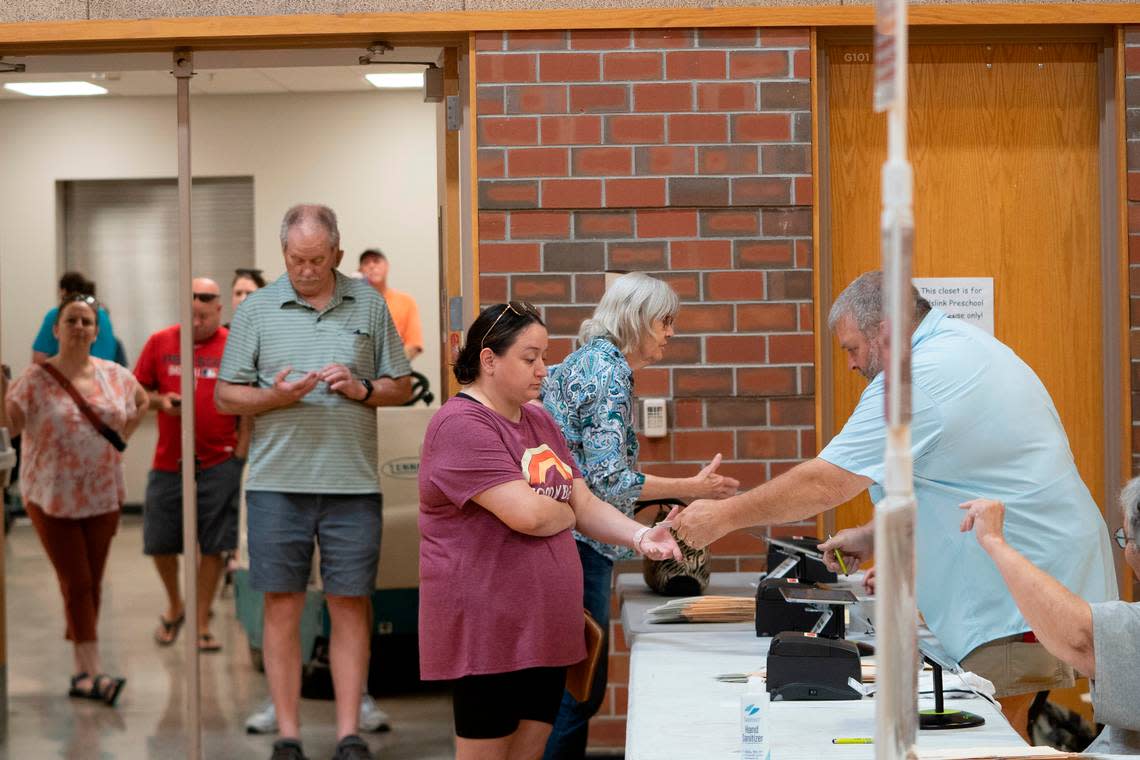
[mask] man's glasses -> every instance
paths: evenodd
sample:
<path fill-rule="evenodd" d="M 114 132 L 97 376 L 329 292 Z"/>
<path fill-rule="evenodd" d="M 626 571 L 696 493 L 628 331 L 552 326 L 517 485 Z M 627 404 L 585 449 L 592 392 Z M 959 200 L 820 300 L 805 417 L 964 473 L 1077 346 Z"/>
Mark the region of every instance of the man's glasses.
<path fill-rule="evenodd" d="M 219 294 L 213 293 L 195 293 L 192 294 L 194 300 L 199 301 L 206 304 L 211 303 L 219 297 Z"/>
<path fill-rule="evenodd" d="M 1113 537 L 1120 548 L 1125 549 L 1128 542 L 1133 540 L 1135 540 L 1126 536 L 1123 528 L 1119 528 L 1113 533 Z"/>
<path fill-rule="evenodd" d="M 508 301 L 504 306 L 500 313 L 492 323 L 490 328 L 485 332 L 480 343 L 480 351 L 484 348 L 488 337 L 492 334 L 495 328 L 504 315 L 509 311 L 521 317 L 528 315 L 537 316 L 537 309 L 530 303 L 523 301 Z"/>

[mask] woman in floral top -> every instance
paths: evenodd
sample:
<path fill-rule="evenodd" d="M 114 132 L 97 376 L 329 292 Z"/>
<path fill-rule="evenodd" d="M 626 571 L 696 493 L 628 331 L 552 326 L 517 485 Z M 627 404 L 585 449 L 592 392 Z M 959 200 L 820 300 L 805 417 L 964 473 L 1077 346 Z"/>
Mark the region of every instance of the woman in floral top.
<path fill-rule="evenodd" d="M 543 403 L 561 428 L 571 452 L 593 494 L 632 516 L 637 500 L 723 498 L 737 493 L 738 481 L 716 473 L 721 454 L 692 478 L 671 478 L 645 474 L 637 469 L 638 443 L 633 425 L 633 372 L 661 360 L 680 304 L 677 295 L 667 284 L 638 272 L 618 277 L 604 295 L 592 317 L 583 322 L 579 336 L 582 346 L 551 370 L 543 386 Z M 589 700 L 580 704 L 568 693 L 564 694 L 561 710 L 545 752 L 546 759 L 584 757 L 590 717 L 595 714 L 603 699 L 607 682 L 606 661 L 603 657 Z M 622 548 L 601 543 L 575 532 L 584 575 L 584 605 L 608 632 L 613 561 L 632 556 Z"/>
<path fill-rule="evenodd" d="M 15 381 L 6 396 L 5 407 L 12 433 L 23 433 L 22 491 L 26 510 L 55 569 L 64 600 L 67 639 L 73 643 L 75 667 L 69 695 L 99 700 L 114 706 L 126 679 L 103 674 L 99 658 L 96 633 L 102 575 L 125 495 L 125 487 L 121 453 L 94 426 L 61 384 L 42 366 L 34 363 Z M 90 350 L 97 336 L 97 304 L 91 296 L 77 295 L 63 299 L 53 331 L 60 344 L 60 352 L 44 362 L 64 377 L 105 425 L 125 440 L 136 427 L 147 407 L 147 395 L 128 369 L 91 355 Z"/>

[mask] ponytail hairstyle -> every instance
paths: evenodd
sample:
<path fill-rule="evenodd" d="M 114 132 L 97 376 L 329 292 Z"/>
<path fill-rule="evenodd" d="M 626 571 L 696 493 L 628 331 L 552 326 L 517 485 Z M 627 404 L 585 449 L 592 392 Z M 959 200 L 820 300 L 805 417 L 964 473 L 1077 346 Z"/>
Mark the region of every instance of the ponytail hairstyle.
<path fill-rule="evenodd" d="M 533 324 L 545 325 L 536 308 L 527 302 L 518 301 L 490 305 L 482 310 L 467 332 L 466 341 L 452 367 L 454 376 L 461 385 L 467 385 L 474 382 L 480 375 L 480 354 L 485 347 L 498 356 L 502 356 L 516 341 L 520 333 Z"/>

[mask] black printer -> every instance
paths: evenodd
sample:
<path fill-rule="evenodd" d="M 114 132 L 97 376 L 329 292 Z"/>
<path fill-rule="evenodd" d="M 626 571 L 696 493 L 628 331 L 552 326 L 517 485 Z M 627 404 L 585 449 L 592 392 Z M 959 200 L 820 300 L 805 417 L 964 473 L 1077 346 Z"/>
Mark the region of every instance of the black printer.
<path fill-rule="evenodd" d="M 812 632 L 822 618 L 831 615 L 822 627 L 814 632 L 826 638 L 841 639 L 845 634 L 845 613 L 843 604 L 808 604 L 788 602 L 781 590 L 788 588 L 814 589 L 816 584 L 802 583 L 795 579 L 779 578 L 764 578 L 758 585 L 756 596 L 755 628 L 757 637 L 774 636 L 782 632 Z"/>
<path fill-rule="evenodd" d="M 858 649 L 852 641 L 820 638 L 808 633 L 786 631 L 776 635 L 771 642 L 766 665 L 766 685 L 772 699 L 788 701 L 807 700 L 858 700 L 863 695 L 848 684 L 849 678 L 861 684 L 861 665 Z"/>
<path fill-rule="evenodd" d="M 783 573 L 783 577 L 794 578 L 810 583 L 833 583 L 837 581 L 836 574 L 828 570 L 822 559 L 822 554 L 817 547 L 822 541 L 813 537 L 795 536 L 787 539 L 769 539 L 767 561 L 767 567 L 770 573 L 790 558 L 798 561 L 790 569 Z"/>

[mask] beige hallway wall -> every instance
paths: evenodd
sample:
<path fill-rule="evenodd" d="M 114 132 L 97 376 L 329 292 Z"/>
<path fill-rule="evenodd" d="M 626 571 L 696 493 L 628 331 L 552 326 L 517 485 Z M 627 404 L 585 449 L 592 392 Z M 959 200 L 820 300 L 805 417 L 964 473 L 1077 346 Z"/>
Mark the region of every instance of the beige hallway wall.
<path fill-rule="evenodd" d="M 411 293 L 420 305 L 425 337 L 438 335 L 438 267 L 435 128 L 435 104 L 424 104 L 420 93 L 317 94 L 195 97 L 192 103 L 194 172 L 199 176 L 254 176 L 256 260 L 271 279 L 284 271 L 277 234 L 281 216 L 288 205 L 305 200 L 330 204 L 340 215 L 345 272 L 355 270 L 357 254 L 366 247 L 381 246 L 392 258 L 392 286 Z M 0 144 L 0 249 L 0 327 L 5 361 L 19 373 L 30 359 L 31 345 L 44 313 L 55 304 L 58 273 L 56 182 L 60 180 L 176 177 L 174 98 L 111 98 L 99 100 L 73 98 L 51 101 L 0 101 L 0 119 L 8 135 Z M 146 470 L 153 452 L 152 433 L 145 428 L 128 451 L 129 501 L 140 501 Z M 438 384 L 439 348 L 430 338 L 413 365 Z M 130 316 L 109 303 L 116 322 Z M 127 346 L 132 362 L 139 348 Z"/>

